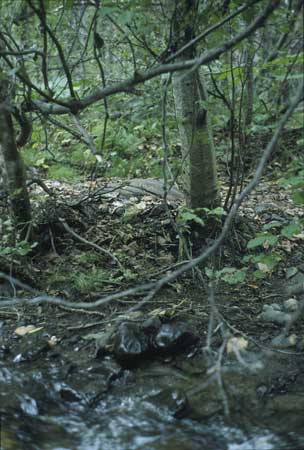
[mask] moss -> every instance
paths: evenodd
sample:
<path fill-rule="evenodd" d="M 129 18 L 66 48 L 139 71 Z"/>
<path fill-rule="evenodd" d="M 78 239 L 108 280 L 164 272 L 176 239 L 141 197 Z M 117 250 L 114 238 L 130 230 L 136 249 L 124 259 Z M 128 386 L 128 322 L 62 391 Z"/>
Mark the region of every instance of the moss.
<path fill-rule="evenodd" d="M 80 272 L 72 274 L 71 280 L 75 289 L 80 293 L 85 294 L 90 292 L 95 291 L 103 287 L 105 281 L 109 280 L 111 278 L 109 273 L 106 270 L 94 267 L 93 268 L 84 272 Z"/>
<path fill-rule="evenodd" d="M 60 165 L 51 165 L 49 169 L 48 174 L 48 178 L 57 180 L 62 181 L 79 181 L 80 177 L 80 175 L 76 169 L 72 167 L 68 167 Z"/>
<path fill-rule="evenodd" d="M 104 256 L 97 252 L 89 252 L 85 251 L 74 256 L 74 261 L 78 262 L 77 263 L 77 264 L 81 264 L 82 266 L 88 264 L 100 263 L 104 260 Z"/>

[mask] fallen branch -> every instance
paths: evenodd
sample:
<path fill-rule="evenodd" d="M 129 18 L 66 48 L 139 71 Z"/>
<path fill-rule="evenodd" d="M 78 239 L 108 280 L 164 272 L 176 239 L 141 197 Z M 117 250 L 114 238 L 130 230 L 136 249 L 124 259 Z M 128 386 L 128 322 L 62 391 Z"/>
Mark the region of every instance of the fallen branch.
<path fill-rule="evenodd" d="M 86 245 L 90 246 L 109 257 L 118 265 L 121 270 L 123 270 L 123 266 L 122 265 L 116 257 L 109 251 L 92 242 L 89 241 L 82 237 L 69 227 L 69 226 L 65 221 L 64 219 L 60 218 L 59 219 L 59 220 L 62 224 L 65 230 L 69 233 L 76 239 L 81 242 L 86 244 Z"/>

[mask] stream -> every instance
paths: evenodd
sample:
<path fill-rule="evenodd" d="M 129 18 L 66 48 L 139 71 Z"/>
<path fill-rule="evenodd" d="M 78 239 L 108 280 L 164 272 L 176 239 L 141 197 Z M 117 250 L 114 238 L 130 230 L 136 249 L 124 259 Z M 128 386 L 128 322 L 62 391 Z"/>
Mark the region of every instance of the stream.
<path fill-rule="evenodd" d="M 235 450 L 264 450 L 297 449 L 304 448 L 303 415 L 296 414 L 294 428 L 286 427 L 286 414 L 274 414 L 264 422 L 269 424 L 263 427 L 256 416 L 237 414 L 231 422 L 224 420 L 222 415 L 214 415 L 198 420 L 187 416 L 179 418 L 179 412 L 184 409 L 184 400 L 179 387 L 189 382 L 183 372 L 155 362 L 142 368 L 121 371 L 116 363 L 109 358 L 101 364 L 94 363 L 87 368 L 80 364 L 69 363 L 55 355 L 50 355 L 45 359 L 29 363 L 15 357 L 14 362 L 0 361 L 0 374 L 1 450 L 183 450 L 220 449 Z M 109 389 L 109 376 L 112 381 Z"/>

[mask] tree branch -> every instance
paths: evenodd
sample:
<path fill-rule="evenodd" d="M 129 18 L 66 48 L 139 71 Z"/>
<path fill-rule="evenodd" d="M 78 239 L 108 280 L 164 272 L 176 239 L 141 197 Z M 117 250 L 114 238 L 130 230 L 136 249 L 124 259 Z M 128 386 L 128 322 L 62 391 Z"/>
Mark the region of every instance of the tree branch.
<path fill-rule="evenodd" d="M 83 110 L 94 103 L 108 96 L 125 91 L 129 91 L 134 86 L 166 73 L 188 70 L 196 70 L 199 66 L 208 64 L 217 59 L 224 53 L 236 45 L 264 24 L 267 19 L 271 14 L 280 4 L 280 0 L 271 0 L 268 5 L 262 13 L 254 19 L 252 23 L 243 31 L 227 42 L 220 46 L 215 48 L 195 59 L 184 61 L 180 61 L 170 64 L 162 64 L 144 72 L 136 71 L 133 77 L 129 78 L 122 82 L 101 89 L 97 89 L 91 94 L 75 103 L 75 99 L 64 101 L 65 106 L 56 105 L 37 100 L 32 102 L 32 109 L 39 109 L 43 112 L 49 114 L 65 114 L 78 108 L 78 111 Z"/>

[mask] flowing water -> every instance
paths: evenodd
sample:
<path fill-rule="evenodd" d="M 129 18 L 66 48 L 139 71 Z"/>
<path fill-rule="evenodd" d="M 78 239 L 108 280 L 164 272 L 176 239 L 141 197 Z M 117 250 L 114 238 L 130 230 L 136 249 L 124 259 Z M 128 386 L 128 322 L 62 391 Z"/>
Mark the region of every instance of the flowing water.
<path fill-rule="evenodd" d="M 29 364 L 0 362 L 0 374 L 1 450 L 150 450 L 200 450 L 204 449 L 219 450 L 265 450 L 296 449 L 304 448 L 304 433 L 285 430 L 280 433 L 278 418 L 274 418 L 274 427 L 258 425 L 245 418 L 240 425 L 226 423 L 215 415 L 212 419 L 199 420 L 174 418 L 169 408 L 152 400 L 159 391 L 160 377 L 139 378 L 135 382 L 131 371 L 126 371 L 127 376 L 116 380 L 110 389 L 106 390 L 102 381 L 98 385 L 98 378 L 102 379 L 102 375 L 87 368 L 74 373 L 73 377 L 66 375 L 74 371 L 63 362 L 55 358 Z M 86 374 L 90 381 L 94 372 L 94 389 L 92 383 L 84 384 Z M 299 431 L 304 424 L 304 419 L 297 424 Z"/>

